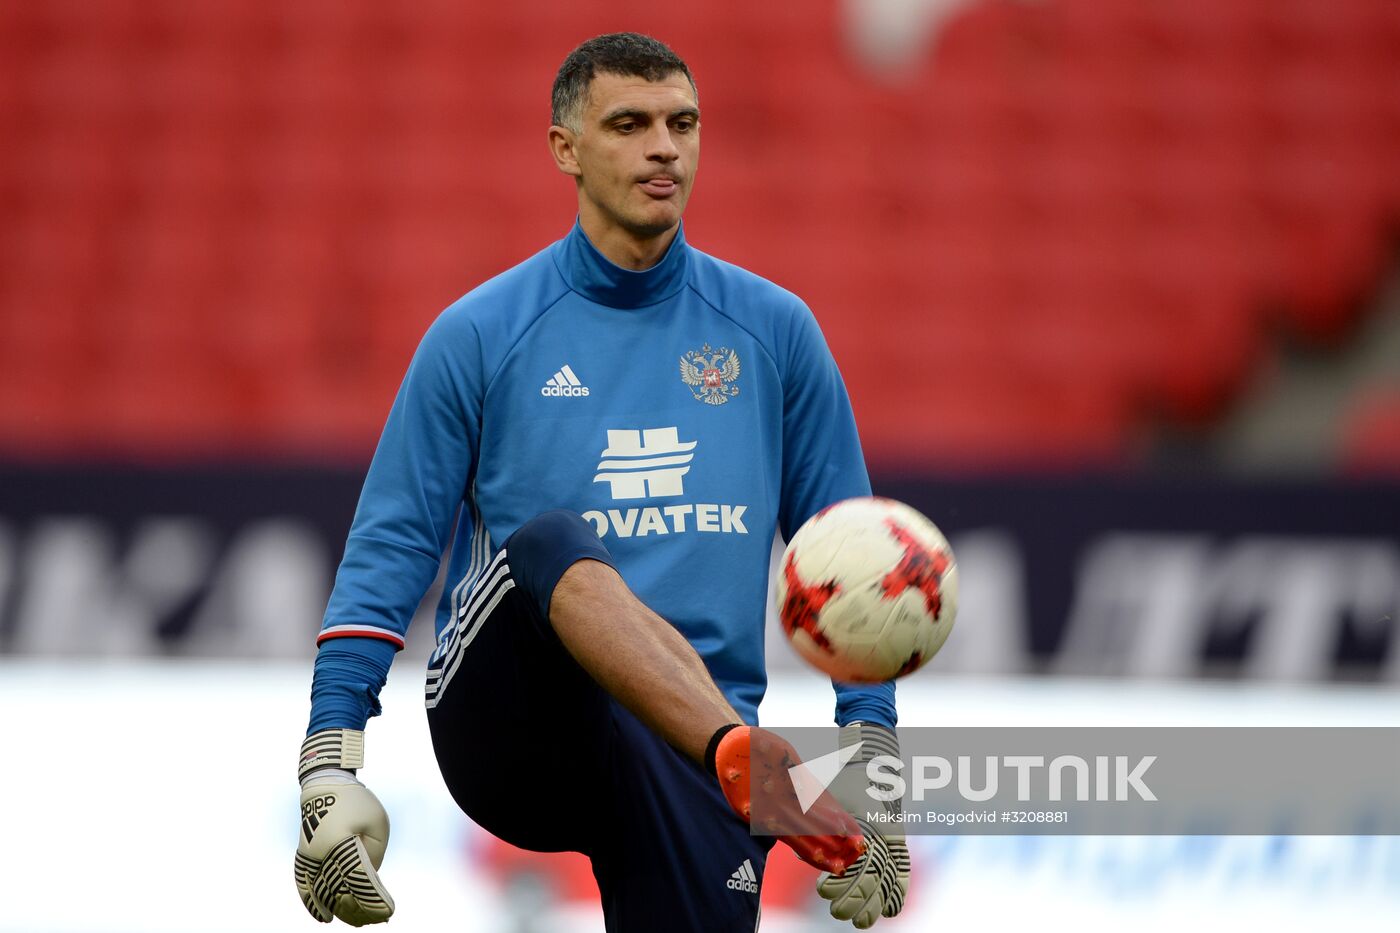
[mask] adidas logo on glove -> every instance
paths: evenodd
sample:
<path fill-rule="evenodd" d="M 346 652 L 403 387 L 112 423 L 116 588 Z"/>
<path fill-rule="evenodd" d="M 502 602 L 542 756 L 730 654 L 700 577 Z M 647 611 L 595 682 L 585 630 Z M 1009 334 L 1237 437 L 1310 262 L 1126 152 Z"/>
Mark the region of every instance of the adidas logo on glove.
<path fill-rule="evenodd" d="M 336 801 L 335 795 L 324 795 L 305 802 L 302 807 L 302 829 L 307 841 L 311 841 L 321 821 Z"/>
<path fill-rule="evenodd" d="M 757 880 L 749 859 L 745 859 L 741 865 L 731 876 L 726 885 L 729 889 L 757 894 L 759 890 Z"/>

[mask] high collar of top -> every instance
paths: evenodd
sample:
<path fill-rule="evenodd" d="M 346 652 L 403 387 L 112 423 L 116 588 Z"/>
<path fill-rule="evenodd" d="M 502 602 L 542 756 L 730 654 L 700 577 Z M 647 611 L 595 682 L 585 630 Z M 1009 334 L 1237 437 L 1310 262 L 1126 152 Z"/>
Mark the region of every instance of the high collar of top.
<path fill-rule="evenodd" d="M 588 299 L 602 305 L 618 308 L 638 308 L 664 301 L 676 293 L 684 286 L 688 272 L 690 251 L 685 242 L 683 224 L 678 230 L 666 253 L 656 265 L 644 271 L 634 271 L 618 266 L 597 250 L 577 222 L 556 253 L 556 265 L 570 287 Z"/>

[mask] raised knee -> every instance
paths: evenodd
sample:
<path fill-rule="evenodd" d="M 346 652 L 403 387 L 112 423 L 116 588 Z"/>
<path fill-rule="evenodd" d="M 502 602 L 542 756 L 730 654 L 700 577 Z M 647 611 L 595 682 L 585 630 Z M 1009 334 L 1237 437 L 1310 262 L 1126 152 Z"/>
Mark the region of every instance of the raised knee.
<path fill-rule="evenodd" d="M 549 555 L 573 545 L 589 545 L 599 540 L 590 523 L 578 514 L 562 508 L 542 513 L 526 521 L 509 538 L 506 545 L 514 564 L 517 559 L 522 562 Z"/>
<path fill-rule="evenodd" d="M 561 509 L 543 513 L 522 524 L 507 540 L 505 548 L 512 575 L 517 583 L 531 599 L 544 618 L 548 618 L 550 599 L 558 581 L 568 567 L 579 560 L 593 559 L 615 567 L 608 551 L 589 522 L 576 513 Z"/>

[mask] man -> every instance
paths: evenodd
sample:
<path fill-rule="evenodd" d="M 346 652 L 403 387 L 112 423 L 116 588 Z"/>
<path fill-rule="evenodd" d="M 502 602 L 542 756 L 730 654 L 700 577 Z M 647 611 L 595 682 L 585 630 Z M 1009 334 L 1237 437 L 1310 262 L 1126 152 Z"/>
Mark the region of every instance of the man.
<path fill-rule="evenodd" d="M 592 858 L 609 930 L 753 930 L 769 837 L 751 835 L 746 824 L 750 771 L 778 775 L 790 748 L 751 728 L 766 684 L 763 650 L 767 566 L 775 530 L 789 536 L 820 507 L 870 491 L 846 391 L 812 316 L 795 295 L 687 246 L 680 223 L 700 156 L 699 99 L 688 66 L 661 42 L 631 33 L 588 40 L 566 58 L 555 81 L 549 143 L 556 166 L 577 183 L 578 221 L 568 237 L 460 299 L 430 327 L 404 379 L 368 474 L 319 640 L 310 723 L 301 761 L 303 821 L 295 874 L 304 902 L 316 919 L 366 923 L 387 919 L 394 906 L 376 873 L 389 830 L 381 807 L 353 775 L 390 661 L 454 531 L 448 589 L 439 608 L 425 696 L 434 748 L 447 785 L 464 811 L 490 832 L 527 850 L 583 852 Z M 908 882 L 907 850 L 823 803 L 809 815 L 811 832 L 782 839 L 824 872 L 818 883 L 834 914 L 863 927 L 899 911 Z M 836 720 L 894 728 L 894 687 L 836 685 Z"/>

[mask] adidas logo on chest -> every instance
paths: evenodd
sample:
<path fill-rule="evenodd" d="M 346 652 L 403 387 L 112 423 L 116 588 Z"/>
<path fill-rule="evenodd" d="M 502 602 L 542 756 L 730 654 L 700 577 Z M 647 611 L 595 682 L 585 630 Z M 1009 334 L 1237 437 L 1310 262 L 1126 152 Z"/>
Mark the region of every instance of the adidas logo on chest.
<path fill-rule="evenodd" d="M 583 384 L 568 364 L 564 364 L 541 388 L 540 395 L 547 397 L 587 397 L 590 393 L 589 388 Z"/>

